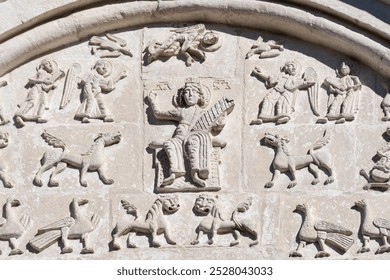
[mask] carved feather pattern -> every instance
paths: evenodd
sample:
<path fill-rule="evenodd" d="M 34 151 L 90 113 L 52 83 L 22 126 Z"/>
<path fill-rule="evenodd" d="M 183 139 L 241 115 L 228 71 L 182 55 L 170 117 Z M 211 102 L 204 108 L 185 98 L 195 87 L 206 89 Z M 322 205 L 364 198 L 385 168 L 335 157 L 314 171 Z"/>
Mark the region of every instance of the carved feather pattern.
<path fill-rule="evenodd" d="M 66 144 L 61 140 L 45 131 L 41 134 L 41 136 L 45 141 L 45 142 L 51 146 L 52 146 L 56 148 L 62 148 L 64 151 L 66 147 Z"/>
<path fill-rule="evenodd" d="M 127 45 L 126 41 L 120 38 L 109 33 L 107 33 L 106 36 L 108 39 L 118 44 L 122 47 L 125 47 Z"/>
<path fill-rule="evenodd" d="M 324 135 L 322 138 L 313 144 L 309 151 L 309 153 L 311 153 L 315 150 L 319 149 L 325 146 L 330 142 L 331 138 L 331 134 L 330 130 L 325 130 Z"/>
<path fill-rule="evenodd" d="M 72 217 L 68 217 L 63 219 L 62 219 L 48 225 L 38 230 L 38 234 L 40 234 L 49 231 L 56 230 L 67 227 L 71 227 L 75 222 L 75 221 Z"/>
<path fill-rule="evenodd" d="M 30 223 L 31 220 L 29 215 L 26 213 L 20 218 L 20 222 L 24 228 L 28 228 L 27 227 Z"/>
<path fill-rule="evenodd" d="M 329 233 L 337 233 L 349 236 L 350 235 L 352 235 L 352 231 L 343 227 L 337 225 L 324 221 L 319 221 L 314 226 L 317 231 L 323 231 Z"/>
<path fill-rule="evenodd" d="M 63 94 L 60 106 L 60 110 L 66 107 L 68 103 L 72 100 L 73 94 L 74 91 L 78 89 L 78 86 L 81 81 L 80 75 L 81 75 L 82 68 L 80 64 L 78 63 L 73 63 L 69 69 L 67 73 Z"/>
<path fill-rule="evenodd" d="M 59 230 L 55 230 L 53 231 L 49 231 L 37 236 L 32 239 L 29 243 L 31 246 L 33 248 L 39 252 L 47 248 L 56 242 L 61 236 L 61 231 Z"/>
<path fill-rule="evenodd" d="M 97 214 L 93 214 L 93 216 L 91 218 L 91 222 L 94 228 L 96 228 L 100 221 L 101 217 Z"/>
<path fill-rule="evenodd" d="M 384 228 L 389 230 L 390 228 L 390 221 L 382 218 L 377 218 L 379 219 L 375 219 L 373 222 L 374 225 L 379 228 Z"/>
<path fill-rule="evenodd" d="M 336 233 L 328 233 L 325 242 L 329 244 L 337 247 L 345 252 L 353 245 L 354 241 L 355 240 L 351 238 L 342 234 Z"/>
<path fill-rule="evenodd" d="M 308 82 L 312 82 L 316 83 L 314 84 L 307 89 L 308 91 L 309 101 L 312 111 L 315 116 L 321 116 L 318 112 L 318 76 L 316 72 L 312 67 L 308 67 L 305 72 L 303 76 L 304 79 Z"/>

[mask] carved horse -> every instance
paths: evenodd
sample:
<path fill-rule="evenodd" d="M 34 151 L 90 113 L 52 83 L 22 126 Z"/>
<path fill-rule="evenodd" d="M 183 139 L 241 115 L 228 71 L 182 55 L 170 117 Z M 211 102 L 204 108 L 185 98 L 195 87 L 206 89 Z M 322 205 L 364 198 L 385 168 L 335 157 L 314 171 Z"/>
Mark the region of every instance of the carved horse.
<path fill-rule="evenodd" d="M 20 201 L 15 199 L 12 200 L 8 198 L 3 208 L 3 216 L 5 217 L 0 217 L 0 240 L 4 240 L 9 241 L 9 246 L 10 244 L 11 251 L 8 255 L 16 255 L 23 254 L 22 250 L 18 248 L 17 239 L 22 236 L 30 222 L 30 217 L 25 213 L 20 219 L 17 215 L 13 207 L 17 207 L 21 205 Z M 2 253 L 0 249 L 0 254 Z"/>
<path fill-rule="evenodd" d="M 309 150 L 307 155 L 291 155 L 288 150 L 287 143 L 289 143 L 289 139 L 281 137 L 277 134 L 266 133 L 264 137 L 265 143 L 275 148 L 276 152 L 272 165 L 274 169 L 273 179 L 264 186 L 267 188 L 271 188 L 281 173 L 290 172 L 292 176 L 292 181 L 288 186 L 289 189 L 297 185 L 295 171 L 307 167 L 314 176 L 314 180 L 312 181 L 312 185 L 319 183 L 318 174 L 318 167 L 322 167 L 327 170 L 329 174 L 328 179 L 324 182 L 327 184 L 334 182 L 331 165 L 332 165 L 331 155 L 327 150 L 316 151 L 327 145 L 330 142 L 331 136 L 325 131 L 323 138 L 313 144 Z"/>
<path fill-rule="evenodd" d="M 199 243 L 199 239 L 202 232 L 210 235 L 207 243 L 210 245 L 214 243 L 214 238 L 216 234 L 221 234 L 232 233 L 235 240 L 229 246 L 234 246 L 239 244 L 240 232 L 245 232 L 254 237 L 254 239 L 249 246 L 253 246 L 258 244 L 258 235 L 254 228 L 249 225 L 248 221 L 239 218 L 237 213 L 247 211 L 252 204 L 252 200 L 250 199 L 245 202 L 239 204 L 232 213 L 231 220 L 227 221 L 223 219 L 217 203 L 217 198 L 202 194 L 196 199 L 194 207 L 195 212 L 206 216 L 200 223 L 196 229 L 197 235 L 196 239 L 191 242 L 191 245 L 195 245 Z"/>
<path fill-rule="evenodd" d="M 101 180 L 105 184 L 114 184 L 114 179 L 108 179 L 106 173 L 106 165 L 104 148 L 120 142 L 121 138 L 121 132 L 113 133 L 100 133 L 87 153 L 79 155 L 75 155 L 70 153 L 65 143 L 61 140 L 51 135 L 45 131 L 42 133 L 42 137 L 50 146 L 62 148 L 63 152 L 60 156 L 55 151 L 45 153 L 41 159 L 42 165 L 36 174 L 34 179 L 34 183 L 39 186 L 43 185 L 41 178 L 41 174 L 55 166 L 56 168 L 52 173 L 50 177 L 49 184 L 51 186 L 57 186 L 60 184 L 55 180 L 55 176 L 65 170 L 68 165 L 80 169 L 80 184 L 85 187 L 87 187 L 87 182 L 85 178 L 87 171 L 97 171 Z"/>
<path fill-rule="evenodd" d="M 134 221 L 125 224 L 117 223 L 113 231 L 112 250 L 118 250 L 121 248 L 118 242 L 118 238 L 127 234 L 128 234 L 127 245 L 130 248 L 134 248 L 137 246 L 130 241 L 131 233 L 136 233 L 151 234 L 152 239 L 151 241 L 153 247 L 160 247 L 161 245 L 156 239 L 157 235 L 163 234 L 168 244 L 176 245 L 176 242 L 172 240 L 170 231 L 164 215 L 175 213 L 180 207 L 178 196 L 159 196 L 149 210 L 144 221 L 140 220 L 138 215 L 138 211 L 136 207 L 125 200 L 121 201 L 123 207 L 127 210 L 127 214 L 131 214 L 135 217 Z"/>

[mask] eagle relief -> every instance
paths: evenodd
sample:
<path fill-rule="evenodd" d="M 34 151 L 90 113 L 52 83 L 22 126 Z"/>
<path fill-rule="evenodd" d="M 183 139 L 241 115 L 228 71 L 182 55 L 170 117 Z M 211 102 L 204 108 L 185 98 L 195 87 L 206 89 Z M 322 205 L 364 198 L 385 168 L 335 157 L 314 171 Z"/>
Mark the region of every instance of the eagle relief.
<path fill-rule="evenodd" d="M 149 148 L 156 150 L 157 176 L 157 192 L 217 191 L 220 190 L 218 169 L 219 159 L 219 150 L 226 146 L 226 142 L 214 137 L 222 131 L 226 123 L 226 117 L 233 111 L 234 105 L 234 101 L 226 98 L 222 98 L 209 107 L 211 96 L 209 88 L 197 81 L 188 79 L 183 87 L 176 92 L 173 97 L 173 104 L 174 108 L 169 110 L 162 110 L 158 104 L 158 97 L 156 91 L 151 91 L 148 97 L 152 111 L 157 120 L 173 121 L 178 124 L 170 139 L 161 139 L 153 141 L 149 144 Z"/>

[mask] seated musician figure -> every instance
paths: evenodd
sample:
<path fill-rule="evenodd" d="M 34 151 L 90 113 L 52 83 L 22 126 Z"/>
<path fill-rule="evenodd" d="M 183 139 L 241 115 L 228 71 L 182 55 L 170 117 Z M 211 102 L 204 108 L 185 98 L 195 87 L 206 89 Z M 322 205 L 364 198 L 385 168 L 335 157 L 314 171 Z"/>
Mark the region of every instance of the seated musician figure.
<path fill-rule="evenodd" d="M 210 95 L 209 89 L 205 86 L 191 80 L 186 82 L 184 87 L 179 90 L 173 97 L 173 104 L 175 108 L 171 110 L 165 111 L 159 109 L 157 103 L 157 94 L 152 91 L 149 95 L 149 99 L 153 113 L 158 120 L 169 120 L 177 122 L 178 124 L 171 138 L 160 143 L 154 141 L 148 145 L 152 148 L 163 148 L 168 156 L 170 167 L 169 176 L 163 180 L 162 186 L 172 185 L 177 178 L 186 175 L 185 162 L 187 159 L 191 178 L 194 184 L 201 187 L 207 187 L 206 181 L 210 173 L 210 156 L 211 148 L 217 146 L 223 147 L 227 144 L 213 140 L 211 136 L 221 131 L 225 124 L 225 118 L 232 110 L 234 106 L 234 101 L 223 99 L 218 102 L 218 106 L 205 110 L 209 103 Z M 209 114 L 208 110 L 213 110 L 213 114 Z M 211 115 L 215 116 L 214 119 L 210 118 Z"/>

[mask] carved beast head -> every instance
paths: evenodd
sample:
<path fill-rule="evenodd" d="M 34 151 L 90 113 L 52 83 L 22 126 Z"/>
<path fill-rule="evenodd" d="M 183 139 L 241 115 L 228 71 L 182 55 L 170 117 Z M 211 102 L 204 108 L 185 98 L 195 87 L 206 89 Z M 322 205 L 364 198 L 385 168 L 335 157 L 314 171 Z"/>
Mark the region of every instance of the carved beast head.
<path fill-rule="evenodd" d="M 122 136 L 120 132 L 115 132 L 117 133 L 99 133 L 97 138 L 94 140 L 96 141 L 100 139 L 101 139 L 104 141 L 104 145 L 107 146 L 109 146 L 120 142 Z"/>
<path fill-rule="evenodd" d="M 206 215 L 210 214 L 215 207 L 216 207 L 218 196 L 212 196 L 205 194 L 201 194 L 203 195 L 199 195 L 199 196 L 195 201 L 194 207 L 194 211 L 202 215 Z"/>
<path fill-rule="evenodd" d="M 175 213 L 175 212 L 179 210 L 180 206 L 179 199 L 177 195 L 173 195 L 161 196 L 160 194 L 159 199 L 162 204 L 163 211 L 169 214 Z"/>

